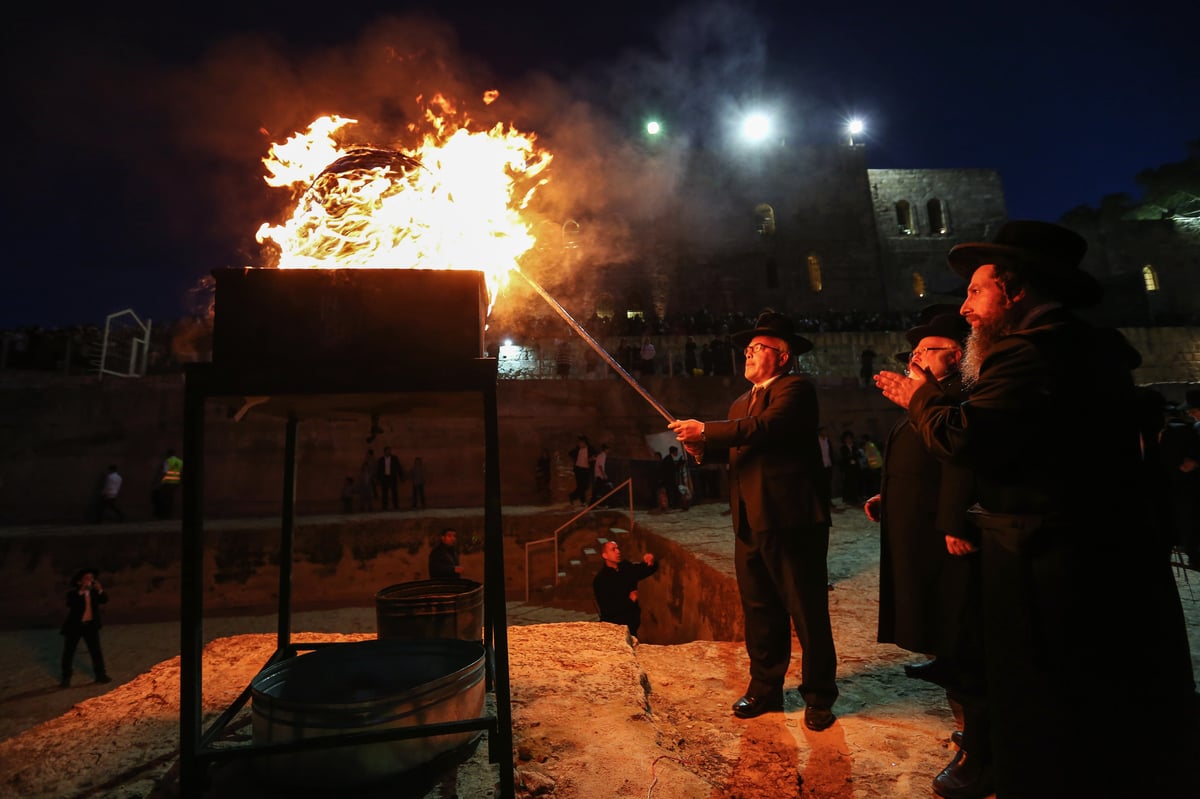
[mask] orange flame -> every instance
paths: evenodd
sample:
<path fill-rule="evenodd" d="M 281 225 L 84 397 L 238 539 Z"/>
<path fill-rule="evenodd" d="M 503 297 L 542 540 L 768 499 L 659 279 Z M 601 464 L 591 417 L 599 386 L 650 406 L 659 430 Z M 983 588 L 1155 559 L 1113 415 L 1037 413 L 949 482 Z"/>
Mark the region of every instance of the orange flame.
<path fill-rule="evenodd" d="M 289 219 L 280 225 L 262 224 L 257 233 L 258 242 L 272 241 L 280 250 L 279 268 L 401 268 L 481 270 L 485 274 L 492 302 L 521 257 L 535 244 L 532 226 L 522 221 L 521 213 L 546 179 L 542 174 L 553 156 L 535 146 L 535 136 L 498 124 L 484 131 L 468 130 L 469 120 L 456 121 L 453 106 L 439 94 L 426 112 L 425 125 L 431 129 L 417 149 L 402 151 L 364 146 L 341 147 L 333 134 L 358 120 L 334 116 L 321 117 L 285 142 L 273 145 L 264 161 L 269 186 L 292 186 L 301 196 Z"/>

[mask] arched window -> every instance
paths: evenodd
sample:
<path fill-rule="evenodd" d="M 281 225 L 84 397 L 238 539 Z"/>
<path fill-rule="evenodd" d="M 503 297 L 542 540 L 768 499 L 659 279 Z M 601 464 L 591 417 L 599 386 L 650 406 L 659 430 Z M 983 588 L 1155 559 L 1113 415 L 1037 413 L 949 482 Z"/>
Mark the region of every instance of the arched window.
<path fill-rule="evenodd" d="M 1159 285 L 1156 271 L 1153 266 L 1149 264 L 1145 264 L 1142 268 L 1142 277 L 1146 293 L 1158 292 Z"/>
<path fill-rule="evenodd" d="M 775 215 L 772 206 L 763 202 L 754 209 L 756 232 L 761 236 L 765 237 L 774 235 L 776 230 Z"/>
<path fill-rule="evenodd" d="M 949 223 L 948 219 L 947 206 L 941 199 L 933 198 L 928 201 L 927 206 L 927 210 L 930 227 L 930 231 L 932 235 L 948 235 L 949 231 Z"/>
<path fill-rule="evenodd" d="M 823 287 L 822 280 L 822 270 L 820 258 L 816 253 L 810 253 L 807 257 L 807 266 L 810 289 L 815 293 L 821 292 Z"/>
<path fill-rule="evenodd" d="M 915 296 L 919 298 L 924 298 L 926 294 L 926 288 L 925 281 L 921 273 L 914 271 L 912 275 L 912 285 Z"/>
<path fill-rule="evenodd" d="M 595 312 L 597 317 L 611 319 L 614 314 L 614 307 L 612 295 L 604 292 L 598 299 Z"/>
<path fill-rule="evenodd" d="M 644 310 L 645 306 L 641 296 L 635 292 L 631 292 L 627 297 L 626 303 L 625 318 L 629 320 L 644 320 L 645 316 Z"/>
<path fill-rule="evenodd" d="M 895 204 L 895 210 L 898 228 L 898 232 L 902 235 L 914 235 L 916 232 L 916 227 L 912 207 L 910 203 L 906 200 L 901 200 Z"/>

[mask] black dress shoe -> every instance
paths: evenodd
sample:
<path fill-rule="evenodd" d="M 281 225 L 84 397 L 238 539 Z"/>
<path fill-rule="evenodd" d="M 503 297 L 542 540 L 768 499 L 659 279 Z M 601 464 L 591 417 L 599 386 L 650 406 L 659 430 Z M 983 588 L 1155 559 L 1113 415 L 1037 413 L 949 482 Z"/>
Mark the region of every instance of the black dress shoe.
<path fill-rule="evenodd" d="M 954 670 L 945 660 L 936 658 L 920 664 L 905 664 L 904 669 L 904 674 L 910 678 L 927 681 L 945 687 L 953 682 Z"/>
<path fill-rule="evenodd" d="M 735 716 L 746 719 L 753 718 L 768 712 L 777 711 L 782 711 L 783 705 L 782 692 L 759 696 L 746 695 L 742 697 L 733 704 L 732 709 Z"/>
<path fill-rule="evenodd" d="M 985 758 L 973 758 L 964 750 L 960 750 L 951 762 L 933 781 L 933 789 L 936 794 L 944 799 L 982 799 L 994 793 L 995 789 L 989 760 Z"/>
<path fill-rule="evenodd" d="M 804 716 L 805 726 L 809 729 L 815 731 L 822 731 L 830 727 L 836 719 L 835 716 L 829 708 L 806 706 Z"/>

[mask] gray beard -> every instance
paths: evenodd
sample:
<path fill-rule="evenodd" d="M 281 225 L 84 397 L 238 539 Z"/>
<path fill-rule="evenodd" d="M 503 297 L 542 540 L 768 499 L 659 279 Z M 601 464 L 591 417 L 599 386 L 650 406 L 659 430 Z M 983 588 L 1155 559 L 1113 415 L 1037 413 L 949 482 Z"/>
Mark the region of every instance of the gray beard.
<path fill-rule="evenodd" d="M 1002 322 L 986 323 L 973 327 L 967 338 L 963 358 L 960 364 L 960 370 L 964 389 L 969 389 L 978 381 L 980 370 L 985 357 L 997 341 L 1010 333 L 1009 326 Z"/>

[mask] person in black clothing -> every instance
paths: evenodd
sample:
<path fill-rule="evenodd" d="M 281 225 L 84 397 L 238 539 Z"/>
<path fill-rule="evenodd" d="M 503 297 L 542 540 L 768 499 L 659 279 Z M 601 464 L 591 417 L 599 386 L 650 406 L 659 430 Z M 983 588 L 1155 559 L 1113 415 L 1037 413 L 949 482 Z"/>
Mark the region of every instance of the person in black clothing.
<path fill-rule="evenodd" d="M 73 660 L 80 638 L 84 641 L 90 654 L 96 683 L 109 683 L 112 679 L 107 675 L 99 635 L 101 627 L 100 606 L 109 600 L 100 582 L 95 579 L 98 570 L 87 567 L 77 572 L 71 579 L 72 588 L 65 593 L 68 614 L 59 631 L 65 637 L 61 660 L 61 687 L 69 687 L 73 670 Z"/>
<path fill-rule="evenodd" d="M 398 509 L 398 483 L 403 477 L 403 471 L 398 456 L 394 455 L 390 447 L 385 447 L 382 456 L 378 459 L 376 475 L 378 484 L 381 488 L 381 510 L 386 510 L 388 506 L 389 495 L 393 511 Z"/>
<path fill-rule="evenodd" d="M 430 579 L 437 580 L 454 580 L 461 579 L 462 570 L 456 545 L 456 531 L 451 528 L 445 528 L 440 535 L 439 543 L 432 549 L 429 556 L 428 565 Z"/>
<path fill-rule="evenodd" d="M 639 581 L 655 573 L 659 567 L 652 553 L 644 554 L 641 564 L 622 559 L 619 545 L 614 541 L 607 541 L 603 546 L 601 554 L 604 564 L 595 577 L 593 583 L 594 596 L 599 609 L 600 621 L 626 625 L 632 635 L 636 636 L 640 626 L 641 616 L 637 586 Z"/>

